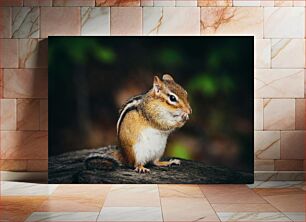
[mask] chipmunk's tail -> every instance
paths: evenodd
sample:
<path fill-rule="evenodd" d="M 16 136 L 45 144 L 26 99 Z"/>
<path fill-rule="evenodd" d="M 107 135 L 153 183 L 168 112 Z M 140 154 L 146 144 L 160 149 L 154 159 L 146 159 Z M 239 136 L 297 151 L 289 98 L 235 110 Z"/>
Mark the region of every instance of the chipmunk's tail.
<path fill-rule="evenodd" d="M 118 167 L 122 164 L 122 155 L 120 151 L 121 150 L 108 150 L 108 151 L 104 153 L 98 152 L 91 153 L 85 160 L 85 165 L 86 169 L 91 170 L 113 170 Z"/>

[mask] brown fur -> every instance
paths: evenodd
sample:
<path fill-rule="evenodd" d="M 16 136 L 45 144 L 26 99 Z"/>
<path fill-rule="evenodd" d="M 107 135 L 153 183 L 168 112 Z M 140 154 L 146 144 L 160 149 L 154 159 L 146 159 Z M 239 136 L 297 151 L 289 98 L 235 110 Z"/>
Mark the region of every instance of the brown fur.
<path fill-rule="evenodd" d="M 126 163 L 129 165 L 133 166 L 136 164 L 135 159 L 135 155 L 133 147 L 136 143 L 138 137 L 142 129 L 143 130 L 148 124 L 147 122 L 136 109 L 132 111 L 128 112 L 123 120 L 120 128 L 119 137 L 120 144 L 123 149 L 124 154 Z"/>

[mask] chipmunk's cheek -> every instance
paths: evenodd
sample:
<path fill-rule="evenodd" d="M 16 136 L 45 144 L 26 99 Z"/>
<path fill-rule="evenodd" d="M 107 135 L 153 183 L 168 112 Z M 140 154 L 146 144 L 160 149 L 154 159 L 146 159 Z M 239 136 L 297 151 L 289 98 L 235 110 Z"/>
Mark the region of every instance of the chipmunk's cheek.
<path fill-rule="evenodd" d="M 184 126 L 186 122 L 187 121 L 182 120 L 178 122 L 177 123 L 176 128 L 180 128 Z"/>
<path fill-rule="evenodd" d="M 184 126 L 185 122 L 179 122 L 177 126 L 177 128 L 180 128 Z"/>

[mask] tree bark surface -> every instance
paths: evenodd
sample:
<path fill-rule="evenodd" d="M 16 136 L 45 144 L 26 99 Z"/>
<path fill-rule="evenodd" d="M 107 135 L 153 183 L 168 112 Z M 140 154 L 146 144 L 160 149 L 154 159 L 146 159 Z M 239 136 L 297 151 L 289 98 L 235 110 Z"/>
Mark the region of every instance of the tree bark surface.
<path fill-rule="evenodd" d="M 149 165 L 150 173 L 142 174 L 137 173 L 133 169 L 123 165 L 116 165 L 112 168 L 104 169 L 105 157 L 112 158 L 111 153 L 119 149 L 115 146 L 108 146 L 95 149 L 86 149 L 82 150 L 49 157 L 48 183 L 88 183 L 93 184 L 97 183 L 126 184 L 141 184 L 145 183 L 154 184 L 168 184 L 172 183 L 177 184 L 211 184 L 234 183 L 246 184 L 247 183 L 253 183 L 253 174 L 231 170 L 231 169 L 223 167 L 209 165 L 202 162 L 181 159 L 181 164 L 169 167 L 158 167 Z"/>

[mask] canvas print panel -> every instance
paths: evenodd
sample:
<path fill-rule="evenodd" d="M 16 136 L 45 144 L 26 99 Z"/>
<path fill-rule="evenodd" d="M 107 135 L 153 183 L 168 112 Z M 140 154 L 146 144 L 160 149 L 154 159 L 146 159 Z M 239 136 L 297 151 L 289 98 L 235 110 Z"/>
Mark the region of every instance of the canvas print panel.
<path fill-rule="evenodd" d="M 254 38 L 250 36 L 190 37 L 164 37 L 50 37 L 48 41 L 49 51 L 49 183 L 253 183 L 253 158 L 254 72 Z"/>

